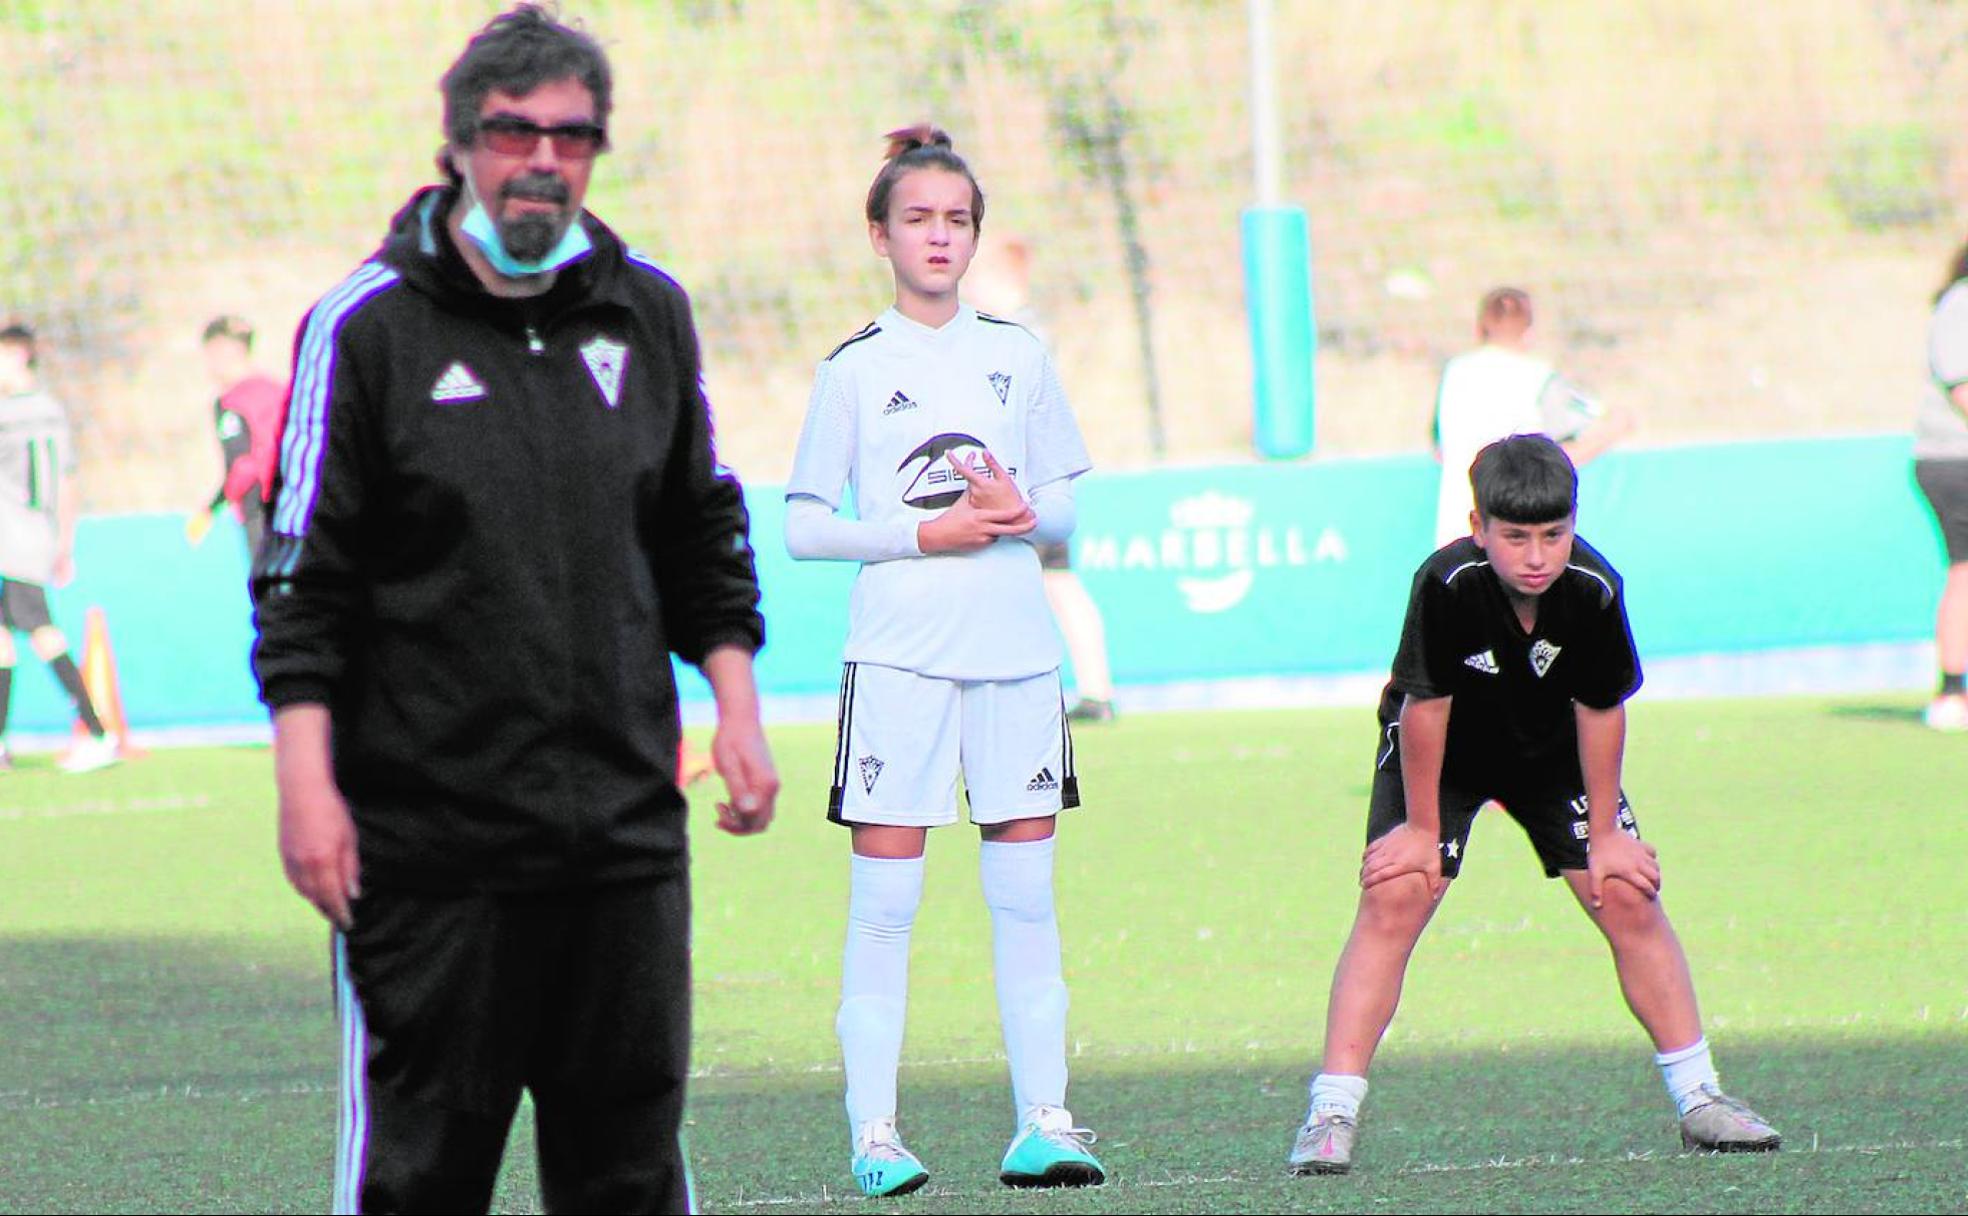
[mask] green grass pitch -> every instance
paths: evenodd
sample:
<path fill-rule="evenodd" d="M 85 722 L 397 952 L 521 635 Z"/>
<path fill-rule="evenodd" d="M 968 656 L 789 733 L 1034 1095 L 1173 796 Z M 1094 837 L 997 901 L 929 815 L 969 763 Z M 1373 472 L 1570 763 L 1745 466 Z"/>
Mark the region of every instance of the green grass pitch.
<path fill-rule="evenodd" d="M 1087 808 L 1064 821 L 1058 878 L 1072 1005 L 1073 1111 L 1098 1132 L 1111 1184 L 1075 1194 L 1007 1193 L 994 1180 L 1012 1115 L 998 1035 L 972 829 L 932 836 L 928 894 L 916 930 L 902 1094 L 904 1128 L 935 1177 L 896 1211 L 1925 1211 L 1968 1206 L 1968 740 L 1923 731 L 1908 697 L 1644 703 L 1633 708 L 1626 783 L 1646 835 L 1662 849 L 1669 909 L 1688 949 L 1723 1079 L 1786 1132 L 1781 1155 L 1731 1158 L 1684 1156 L 1643 1037 L 1622 1006 L 1602 942 L 1504 817 L 1479 820 L 1468 868 L 1415 957 L 1404 1005 L 1377 1064 L 1354 1175 L 1293 1181 L 1282 1170 L 1320 1035 L 1330 969 L 1350 919 L 1374 728 L 1360 710 L 1136 716 L 1077 735 Z M 285 887 L 274 855 L 269 756 L 262 749 L 167 752 L 88 778 L 64 778 L 38 765 L 0 779 L 0 1211 L 320 1211 L 330 1198 L 335 1051 L 323 926 Z M 696 814 L 697 1034 L 690 1145 L 705 1210 L 770 1213 L 854 1209 L 833 1024 L 848 840 L 820 814 L 833 746 L 828 727 L 772 732 L 788 793 L 767 837 L 733 841 Z M 538 1210 L 524 1113 L 497 1199 L 501 1211 Z"/>

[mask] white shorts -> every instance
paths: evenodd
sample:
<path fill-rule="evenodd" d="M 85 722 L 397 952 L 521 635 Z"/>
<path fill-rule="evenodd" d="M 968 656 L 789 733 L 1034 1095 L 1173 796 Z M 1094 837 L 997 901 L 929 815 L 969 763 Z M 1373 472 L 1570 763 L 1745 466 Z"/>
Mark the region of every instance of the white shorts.
<path fill-rule="evenodd" d="M 972 822 L 985 825 L 1048 816 L 1080 804 L 1072 747 L 1057 669 L 1020 680 L 959 682 L 871 664 L 846 663 L 842 677 L 837 749 L 828 817 L 835 823 L 930 827 L 957 823 L 956 779 L 962 775 Z"/>

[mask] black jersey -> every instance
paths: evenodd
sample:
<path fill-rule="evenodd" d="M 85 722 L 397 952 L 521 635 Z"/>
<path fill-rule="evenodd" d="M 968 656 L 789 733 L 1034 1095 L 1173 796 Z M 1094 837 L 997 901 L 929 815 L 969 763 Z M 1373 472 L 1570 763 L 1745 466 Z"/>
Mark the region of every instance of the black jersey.
<path fill-rule="evenodd" d="M 1642 677 L 1625 610 L 1622 579 L 1606 560 L 1582 539 L 1576 539 L 1569 565 L 1539 598 L 1535 628 L 1526 631 L 1482 548 L 1466 536 L 1437 551 L 1415 574 L 1400 643 L 1379 711 L 1383 729 L 1397 722 L 1404 698 L 1453 697 L 1444 765 L 1445 780 L 1482 781 L 1524 777 L 1526 767 L 1551 763 L 1578 764 L 1574 702 L 1602 710 L 1620 704 L 1640 687 Z"/>

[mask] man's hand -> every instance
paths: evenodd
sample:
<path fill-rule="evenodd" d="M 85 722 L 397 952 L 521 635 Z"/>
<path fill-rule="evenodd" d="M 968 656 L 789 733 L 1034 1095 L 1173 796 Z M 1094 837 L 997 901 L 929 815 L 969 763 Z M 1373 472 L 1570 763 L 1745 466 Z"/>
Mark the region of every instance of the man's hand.
<path fill-rule="evenodd" d="M 957 502 L 935 518 L 918 526 L 918 545 L 924 554 L 947 552 L 975 552 L 1005 536 L 1024 535 L 1037 527 L 1038 519 L 1005 470 L 987 451 L 983 455 L 992 476 L 988 478 L 951 454 L 947 458 L 952 468 L 964 478 L 969 488 Z"/>
<path fill-rule="evenodd" d="M 281 780 L 279 794 L 279 850 L 288 882 L 340 930 L 347 931 L 352 925 L 351 901 L 360 896 L 355 828 L 348 807 L 332 781 Z"/>
<path fill-rule="evenodd" d="M 717 803 L 717 827 L 731 835 L 746 836 L 764 832 L 772 820 L 780 784 L 757 716 L 721 716 L 712 743 L 712 760 L 727 789 L 729 801 Z"/>
<path fill-rule="evenodd" d="M 330 717 L 324 704 L 298 703 L 280 707 L 274 714 L 274 758 L 279 807 L 278 845 L 284 870 L 291 885 L 338 928 L 347 931 L 352 925 L 351 902 L 360 897 L 357 839 L 352 817 L 332 775 Z"/>
<path fill-rule="evenodd" d="M 1439 898 L 1444 890 L 1439 842 L 1403 823 L 1370 844 L 1364 854 L 1359 884 L 1366 889 L 1408 873 L 1419 873 L 1426 879 L 1431 898 Z"/>
<path fill-rule="evenodd" d="M 1593 837 L 1588 842 L 1588 895 L 1593 909 L 1602 908 L 1605 882 L 1616 879 L 1630 883 L 1650 899 L 1657 899 L 1663 878 L 1655 847 L 1618 829 Z"/>

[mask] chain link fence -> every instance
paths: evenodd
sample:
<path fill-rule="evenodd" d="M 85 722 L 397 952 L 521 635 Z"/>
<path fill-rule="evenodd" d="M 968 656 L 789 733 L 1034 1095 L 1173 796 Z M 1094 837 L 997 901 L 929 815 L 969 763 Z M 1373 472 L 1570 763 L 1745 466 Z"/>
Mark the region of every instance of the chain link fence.
<path fill-rule="evenodd" d="M 1424 446 L 1438 362 L 1469 342 L 1480 292 L 1508 281 L 1536 294 L 1543 349 L 1578 378 L 1634 410 L 1646 441 L 1903 427 L 1914 403 L 1926 304 L 1962 231 L 1968 6 L 1931 0 L 1636 0 L 1618 7 L 1505 0 L 1280 0 L 1276 18 L 1288 196 L 1310 212 L 1320 341 L 1319 449 L 1332 454 Z M 1033 248 L 1033 294 L 1102 465 L 1233 457 L 1248 451 L 1250 389 L 1237 220 L 1251 190 L 1244 0 L 654 0 L 565 6 L 610 48 L 618 79 L 613 151 L 598 166 L 589 206 L 692 290 L 726 457 L 752 480 L 785 474 L 815 361 L 888 303 L 887 274 L 866 243 L 859 208 L 888 129 L 927 117 L 950 129 L 990 194 L 985 246 L 1014 232 Z M 475 0 L 0 1 L 0 121 L 12 139 L 0 212 L 0 313 L 32 321 L 48 341 L 47 378 L 78 416 L 90 510 L 189 508 L 218 476 L 196 338 L 210 315 L 242 312 L 260 325 L 264 361 L 280 365 L 302 310 L 374 247 L 395 207 L 432 176 L 440 135 L 436 79 L 494 5 Z"/>

